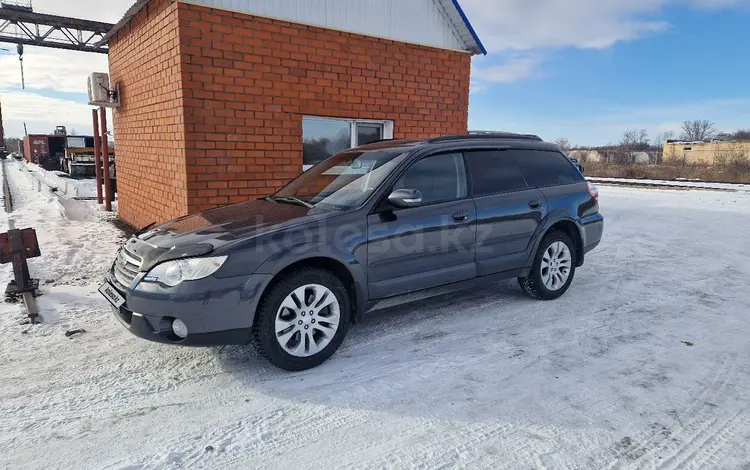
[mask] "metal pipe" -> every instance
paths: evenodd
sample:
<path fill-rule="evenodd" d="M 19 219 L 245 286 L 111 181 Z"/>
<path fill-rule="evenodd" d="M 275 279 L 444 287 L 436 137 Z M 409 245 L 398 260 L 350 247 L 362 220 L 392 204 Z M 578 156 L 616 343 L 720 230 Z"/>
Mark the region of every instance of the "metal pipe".
<path fill-rule="evenodd" d="M 112 191 L 110 176 L 110 167 L 107 128 L 107 117 L 105 107 L 100 107 L 101 129 L 101 139 L 102 159 L 104 164 L 103 168 L 104 188 L 104 192 L 105 210 L 109 212 L 112 211 Z"/>
<path fill-rule="evenodd" d="M 92 112 L 93 119 L 94 141 L 95 163 L 96 185 L 97 191 L 96 189 L 97 204 L 103 204 L 102 191 L 102 160 L 100 151 L 101 151 L 99 128 L 99 118 L 97 109 L 93 109 Z"/>

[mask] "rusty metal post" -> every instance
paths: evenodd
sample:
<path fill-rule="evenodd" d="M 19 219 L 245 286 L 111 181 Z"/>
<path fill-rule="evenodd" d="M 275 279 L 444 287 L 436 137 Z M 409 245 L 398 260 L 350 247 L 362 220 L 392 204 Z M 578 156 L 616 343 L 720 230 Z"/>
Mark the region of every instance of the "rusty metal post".
<path fill-rule="evenodd" d="M 100 139 L 99 128 L 99 118 L 97 109 L 93 109 L 92 112 L 93 120 L 94 140 L 95 162 L 95 169 L 97 190 L 96 192 L 98 205 L 103 203 L 102 192 L 102 164 Z"/>
<path fill-rule="evenodd" d="M 27 248 L 32 252 L 32 249 L 25 246 L 22 236 L 22 231 L 15 228 L 14 220 L 9 219 L 8 223 L 9 229 L 7 233 L 13 268 L 14 278 L 6 289 L 6 298 L 10 295 L 20 295 L 25 305 L 30 324 L 37 324 L 39 315 L 35 300 L 34 295 L 38 288 L 38 280 L 31 278 L 27 262 Z M 34 252 L 30 256 L 35 257 Z M 36 239 L 35 233 L 33 238 Z"/>
<path fill-rule="evenodd" d="M 104 189 L 105 211 L 112 211 L 112 198 L 110 174 L 110 170 L 109 168 L 110 164 L 107 131 L 107 117 L 105 107 L 100 107 L 101 129 L 101 143 L 103 167 Z"/>

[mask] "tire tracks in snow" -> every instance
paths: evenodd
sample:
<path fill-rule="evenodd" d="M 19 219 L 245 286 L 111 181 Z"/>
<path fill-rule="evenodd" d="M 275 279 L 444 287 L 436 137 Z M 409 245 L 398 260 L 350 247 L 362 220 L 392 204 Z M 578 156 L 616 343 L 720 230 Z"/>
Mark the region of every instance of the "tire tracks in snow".
<path fill-rule="evenodd" d="M 673 461 L 685 462 L 678 455 L 695 452 L 700 449 L 690 446 L 703 433 L 709 433 L 707 440 L 717 433 L 715 415 L 717 405 L 713 402 L 721 402 L 726 395 L 725 391 L 728 380 L 732 378 L 737 365 L 738 353 L 733 353 L 723 360 L 719 369 L 711 382 L 682 414 L 691 418 L 686 422 L 675 420 L 670 427 L 656 421 L 651 426 L 649 430 L 618 444 L 619 449 L 614 458 L 606 467 L 610 469 L 639 468 L 646 464 L 665 469 L 670 468 L 680 469 L 685 467 L 678 465 L 673 467 L 668 464 Z M 659 455 L 666 452 L 672 453 L 666 457 Z M 697 430 L 693 435 L 685 435 Z M 626 443 L 635 441 L 636 445 Z"/>

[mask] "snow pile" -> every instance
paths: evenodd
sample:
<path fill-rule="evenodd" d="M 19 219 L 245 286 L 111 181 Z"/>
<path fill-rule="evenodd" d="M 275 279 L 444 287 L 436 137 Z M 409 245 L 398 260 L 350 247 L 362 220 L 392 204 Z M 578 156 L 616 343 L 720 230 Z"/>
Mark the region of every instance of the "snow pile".
<path fill-rule="evenodd" d="M 36 164 L 18 160 L 17 165 L 25 167 L 36 179 L 51 188 L 55 188 L 55 192 L 62 197 L 67 198 L 96 198 L 96 181 L 94 178 L 80 179 L 71 178 L 68 174 L 61 171 L 48 171 Z"/>
<path fill-rule="evenodd" d="M 23 193 L 24 179 L 15 178 L 15 193 L 24 203 L 16 219 L 17 226 L 36 226 L 44 256 L 31 264 L 32 274 L 41 277 L 44 294 L 39 300 L 44 326 L 18 326 L 19 307 L 0 306 L 0 430 L 0 468 L 109 468 L 468 468 L 737 468 L 746 463 L 750 452 L 750 274 L 750 195 L 739 193 L 601 188 L 601 203 L 606 222 L 605 239 L 577 273 L 570 292 L 556 302 L 536 302 L 525 297 L 514 282 L 425 299 L 375 312 L 353 329 L 341 350 L 322 367 L 301 373 L 284 373 L 259 360 L 249 347 L 189 349 L 149 343 L 131 336 L 115 321 L 96 288 L 120 241 L 118 232 L 96 213 L 80 223 L 65 220 L 40 193 Z M 66 338 L 65 330 L 83 327 L 87 332 Z"/>

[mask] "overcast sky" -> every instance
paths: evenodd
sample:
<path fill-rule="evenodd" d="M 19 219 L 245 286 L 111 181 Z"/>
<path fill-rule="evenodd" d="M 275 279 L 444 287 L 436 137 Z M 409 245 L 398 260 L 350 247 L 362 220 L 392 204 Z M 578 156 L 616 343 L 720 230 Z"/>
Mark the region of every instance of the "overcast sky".
<path fill-rule="evenodd" d="M 469 127 L 473 129 L 534 132 L 549 140 L 566 135 L 574 144 L 603 144 L 616 141 L 627 127 L 647 128 L 652 138 L 659 132 L 678 129 L 682 119 L 711 119 L 721 131 L 750 126 L 748 117 L 750 66 L 735 50 L 750 43 L 750 0 L 459 0 L 490 54 L 474 58 Z M 24 121 L 32 132 L 50 132 L 57 125 L 65 125 L 82 133 L 91 131 L 90 107 L 86 104 L 86 77 L 93 71 L 108 71 L 104 55 L 28 47 L 25 54 L 26 91 L 20 90 L 20 70 L 15 52 L 0 52 L 0 88 L 7 135 L 22 135 Z M 35 10 L 115 23 L 134 1 L 130 0 L 33 0 Z"/>

